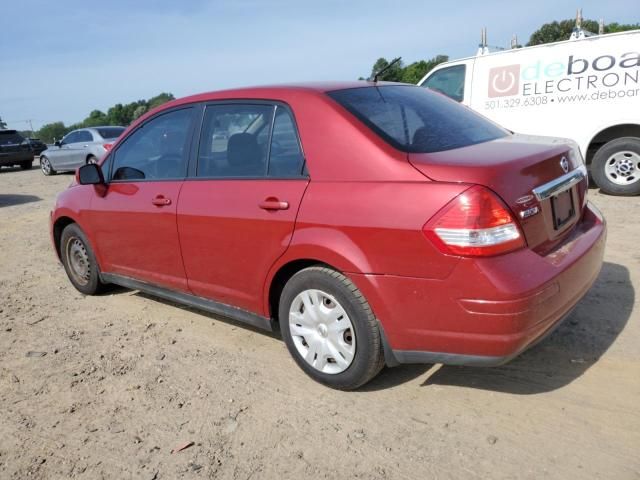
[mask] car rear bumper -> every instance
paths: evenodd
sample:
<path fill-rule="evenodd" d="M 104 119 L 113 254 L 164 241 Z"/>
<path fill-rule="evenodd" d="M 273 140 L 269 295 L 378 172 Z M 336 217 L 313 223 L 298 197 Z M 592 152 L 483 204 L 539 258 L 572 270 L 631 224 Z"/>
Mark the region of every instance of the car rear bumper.
<path fill-rule="evenodd" d="M 10 166 L 22 163 L 28 161 L 34 161 L 34 155 L 32 151 L 26 151 L 23 152 L 0 153 L 0 166 Z"/>
<path fill-rule="evenodd" d="M 353 280 L 369 301 L 382 327 L 387 363 L 437 363 L 490 366 L 505 363 L 551 332 L 572 310 L 596 280 L 602 264 L 606 237 L 606 224 L 595 206 L 588 204 L 581 221 L 567 239 L 553 251 L 543 256 L 527 249 L 496 257 L 480 259 L 463 258 L 447 279 L 441 280 L 380 275 L 352 275 Z"/>

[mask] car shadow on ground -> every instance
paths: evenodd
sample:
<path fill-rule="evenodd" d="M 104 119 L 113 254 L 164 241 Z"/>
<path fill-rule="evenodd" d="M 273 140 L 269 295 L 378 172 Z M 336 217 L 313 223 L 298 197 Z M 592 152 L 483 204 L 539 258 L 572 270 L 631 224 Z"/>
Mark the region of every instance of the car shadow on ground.
<path fill-rule="evenodd" d="M 459 386 L 522 395 L 542 393 L 564 387 L 579 377 L 602 357 L 626 326 L 632 312 L 635 299 L 635 293 L 627 268 L 621 265 L 605 262 L 596 282 L 571 315 L 555 332 L 531 349 L 504 366 L 489 368 L 443 366 L 424 381 L 421 386 L 427 387 L 433 385 Z"/>
<path fill-rule="evenodd" d="M 631 283 L 628 269 L 622 265 L 605 262 L 596 282 L 571 315 L 562 325 L 547 338 L 506 365 L 491 368 L 443 366 L 429 364 L 409 365 L 383 369 L 379 375 L 359 390 L 363 392 L 382 390 L 402 385 L 428 373 L 427 377 L 421 384 L 422 388 L 436 385 L 466 387 L 515 394 L 534 394 L 548 392 L 567 385 L 580 376 L 606 352 L 627 324 L 635 301 L 635 291 Z M 137 291 L 136 295 L 177 308 L 195 312 L 214 321 L 222 321 L 275 338 L 282 339 L 276 325 L 274 332 L 268 332 L 223 316 L 211 314 L 201 310 L 179 304 Z M 115 294 L 131 292 L 127 289 L 115 286 L 105 294 Z"/>
<path fill-rule="evenodd" d="M 140 291 L 135 291 L 135 295 L 144 298 L 186 311 L 193 312 L 203 317 L 205 317 L 217 322 L 223 322 L 274 338 L 281 339 L 281 336 L 277 325 L 274 325 L 274 330 L 272 331 L 265 330 L 223 315 L 210 313 L 204 310 L 186 305 L 177 303 Z M 132 291 L 124 288 L 125 287 L 114 286 L 114 289 L 108 293 L 121 293 L 130 292 Z"/>
<path fill-rule="evenodd" d="M 10 206 L 23 204 L 33 202 L 41 201 L 43 199 L 34 195 L 10 194 L 0 194 L 0 208 Z"/>

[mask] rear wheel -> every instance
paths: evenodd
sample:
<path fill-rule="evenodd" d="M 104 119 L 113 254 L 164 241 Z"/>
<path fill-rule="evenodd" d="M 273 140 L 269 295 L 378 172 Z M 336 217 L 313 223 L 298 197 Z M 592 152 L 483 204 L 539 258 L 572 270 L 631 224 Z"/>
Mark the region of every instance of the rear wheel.
<path fill-rule="evenodd" d="M 99 277 L 99 268 L 95 256 L 89 243 L 83 231 L 75 224 L 69 224 L 63 231 L 61 237 L 60 248 L 61 258 L 66 272 L 71 282 L 78 291 L 88 295 L 92 295 L 102 290 L 104 286 Z"/>
<path fill-rule="evenodd" d="M 23 170 L 30 170 L 32 167 L 32 161 L 25 161 L 20 164 L 20 168 Z"/>
<path fill-rule="evenodd" d="M 631 196 L 640 194 L 640 138 L 632 137 L 623 137 L 609 142 L 600 148 L 594 156 L 591 168 L 591 172 L 595 182 L 602 191 L 609 194 Z"/>
<path fill-rule="evenodd" d="M 57 174 L 56 173 L 51 164 L 49 159 L 45 156 L 41 156 L 40 159 L 40 167 L 44 175 L 48 176 Z"/>
<path fill-rule="evenodd" d="M 329 268 L 317 266 L 304 269 L 293 276 L 284 287 L 280 300 L 279 309 L 280 328 L 287 347 L 297 364 L 313 379 L 330 387 L 345 390 L 358 388 L 376 376 L 383 366 L 384 358 L 382 354 L 380 334 L 376 320 L 367 301 L 353 283 L 342 274 Z"/>
<path fill-rule="evenodd" d="M 94 156 L 93 155 L 89 155 L 87 158 L 86 163 L 89 164 L 96 164 L 98 163 L 98 159 Z"/>

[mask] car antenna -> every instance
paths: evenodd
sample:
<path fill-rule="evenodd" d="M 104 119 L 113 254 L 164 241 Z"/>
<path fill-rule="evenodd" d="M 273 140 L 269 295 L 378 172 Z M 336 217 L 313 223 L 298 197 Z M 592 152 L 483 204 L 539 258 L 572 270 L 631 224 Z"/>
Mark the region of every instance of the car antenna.
<path fill-rule="evenodd" d="M 375 73 L 372 80 L 375 83 L 377 83 L 378 79 L 379 76 L 390 68 L 401 60 L 402 57 L 398 57 L 393 60 L 386 66 L 380 70 Z"/>

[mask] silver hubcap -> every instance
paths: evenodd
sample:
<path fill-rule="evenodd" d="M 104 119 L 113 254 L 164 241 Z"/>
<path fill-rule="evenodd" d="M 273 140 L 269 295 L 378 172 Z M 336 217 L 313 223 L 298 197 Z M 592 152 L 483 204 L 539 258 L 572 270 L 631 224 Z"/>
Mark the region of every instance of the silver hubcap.
<path fill-rule="evenodd" d="M 618 185 L 630 185 L 640 180 L 640 156 L 638 153 L 631 151 L 620 151 L 610 156 L 605 165 L 605 172 L 609 180 Z"/>
<path fill-rule="evenodd" d="M 81 240 L 73 236 L 68 242 L 67 247 L 67 256 L 71 273 L 77 282 L 84 285 L 89 282 L 91 272 L 90 267 L 89 258 L 85 247 Z"/>
<path fill-rule="evenodd" d="M 334 297 L 320 290 L 310 289 L 302 292 L 296 296 L 291 305 L 289 315 L 289 327 L 293 341 L 299 354 L 304 358 L 306 362 L 318 371 L 328 374 L 337 374 L 346 370 L 352 363 L 356 349 L 355 331 L 347 313 Z"/>
<path fill-rule="evenodd" d="M 47 174 L 50 173 L 51 167 L 51 166 L 47 158 L 45 157 L 43 158 L 41 158 L 40 163 L 42 171 Z"/>

